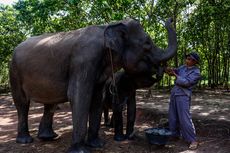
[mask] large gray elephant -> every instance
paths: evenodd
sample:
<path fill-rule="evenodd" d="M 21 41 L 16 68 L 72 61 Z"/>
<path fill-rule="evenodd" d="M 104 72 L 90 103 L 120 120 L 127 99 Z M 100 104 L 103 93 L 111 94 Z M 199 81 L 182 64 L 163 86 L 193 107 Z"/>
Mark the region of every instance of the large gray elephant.
<path fill-rule="evenodd" d="M 32 101 L 44 104 L 44 113 L 39 126 L 38 138 L 45 140 L 49 140 L 54 138 L 58 135 L 53 131 L 52 125 L 55 106 L 60 103 L 69 101 L 72 109 L 72 121 L 73 125 L 72 140 L 72 144 L 68 151 L 72 153 L 86 153 L 90 151 L 85 146 L 96 147 L 103 147 L 104 141 L 99 138 L 98 134 L 103 106 L 102 99 L 102 92 L 105 82 L 112 73 L 122 68 L 130 75 L 148 72 L 154 73 L 153 65 L 159 65 L 172 57 L 176 52 L 176 33 L 170 26 L 172 19 L 170 19 L 166 22 L 166 26 L 169 36 L 169 42 L 168 46 L 165 50 L 158 48 L 144 31 L 141 25 L 138 21 L 131 19 L 127 19 L 109 25 L 91 26 L 68 32 L 63 32 L 32 37 L 21 43 L 15 48 L 10 67 L 10 80 L 13 98 L 18 114 L 18 134 L 16 140 L 17 143 L 31 143 L 33 140 L 29 133 L 28 126 L 28 114 L 30 102 Z M 87 132 L 87 123 L 89 120 L 89 126 Z M 86 134 L 87 138 L 85 143 Z"/>

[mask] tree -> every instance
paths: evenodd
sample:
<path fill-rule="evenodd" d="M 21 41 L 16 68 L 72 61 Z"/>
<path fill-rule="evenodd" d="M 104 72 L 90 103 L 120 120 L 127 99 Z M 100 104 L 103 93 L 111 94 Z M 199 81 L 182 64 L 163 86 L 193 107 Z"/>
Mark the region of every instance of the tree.
<path fill-rule="evenodd" d="M 0 31 L 0 47 L 1 45 L 0 52 L 0 85 L 5 84 L 3 85 L 8 84 L 8 63 L 10 59 L 12 53 L 15 46 L 23 40 L 25 39 L 25 35 L 23 33 L 21 28 L 16 20 L 15 16 L 16 16 L 15 12 L 13 8 L 9 6 L 0 5 L 0 24 L 1 22 Z"/>

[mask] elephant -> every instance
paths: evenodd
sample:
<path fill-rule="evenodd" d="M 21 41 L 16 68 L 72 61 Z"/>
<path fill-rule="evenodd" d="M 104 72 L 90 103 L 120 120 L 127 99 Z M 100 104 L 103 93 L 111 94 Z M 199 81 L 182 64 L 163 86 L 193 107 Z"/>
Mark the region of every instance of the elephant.
<path fill-rule="evenodd" d="M 56 105 L 60 103 L 69 102 L 71 107 L 73 128 L 72 133 L 72 141 L 68 151 L 70 153 L 87 153 L 91 151 L 87 147 L 98 148 L 103 147 L 105 143 L 99 136 L 98 132 L 100 128 L 101 117 L 103 109 L 103 104 L 102 99 L 103 93 L 102 91 L 106 81 L 112 74 L 121 69 L 130 75 L 134 75 L 140 73 L 154 73 L 153 65 L 157 65 L 173 57 L 176 52 L 177 43 L 176 42 L 176 34 L 171 25 L 173 19 L 169 19 L 166 23 L 166 28 L 168 32 L 169 43 L 167 49 L 162 49 L 154 44 L 150 36 L 146 33 L 138 20 L 128 18 L 123 20 L 104 25 L 93 25 L 67 32 L 62 32 L 46 34 L 31 37 L 18 45 L 14 50 L 11 61 L 9 71 L 9 75 L 12 95 L 18 114 L 18 125 L 16 143 L 30 143 L 34 141 L 29 132 L 28 123 L 28 113 L 31 100 L 38 103 L 44 104 L 44 111 L 39 125 L 38 138 L 44 140 L 51 140 L 58 136 L 53 129 L 53 116 Z"/>
<path fill-rule="evenodd" d="M 131 76 L 124 72 L 125 71 L 115 73 L 114 78 L 109 78 L 106 83 L 105 85 L 104 94 L 104 121 L 105 125 L 115 128 L 114 133 L 115 131 L 114 140 L 118 141 L 122 141 L 126 139 L 133 139 L 134 125 L 136 114 L 136 89 L 145 88 L 151 87 L 153 84 L 161 80 L 163 76 L 165 68 L 164 64 L 163 66 L 157 67 L 158 71 L 156 72 L 155 77 L 152 77 L 153 74 L 136 74 L 135 76 Z M 127 106 L 127 118 L 126 135 L 123 134 L 123 121 L 122 112 L 126 104 Z M 109 109 L 113 109 L 113 115 L 112 113 L 111 121 L 109 121 L 109 114 L 108 116 Z M 115 85 L 113 85 L 113 80 L 115 83 Z"/>

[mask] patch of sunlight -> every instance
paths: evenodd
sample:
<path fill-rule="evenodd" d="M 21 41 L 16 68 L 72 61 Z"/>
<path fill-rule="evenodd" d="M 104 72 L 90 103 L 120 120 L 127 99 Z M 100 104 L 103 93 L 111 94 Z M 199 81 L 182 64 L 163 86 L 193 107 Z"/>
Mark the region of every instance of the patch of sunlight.
<path fill-rule="evenodd" d="M 222 111 L 224 112 L 225 111 L 229 111 L 229 108 L 223 108 Z"/>
<path fill-rule="evenodd" d="M 163 110 L 168 110 L 169 106 L 167 104 L 163 105 L 164 104 L 160 105 L 152 105 L 151 109 L 152 108 L 154 108 L 160 110 L 158 111 Z M 149 108 L 150 108 L 150 107 L 149 106 Z"/>
<path fill-rule="evenodd" d="M 31 119 L 37 118 L 42 116 L 44 114 L 33 114 L 29 115 L 30 117 L 28 118 L 33 118 Z"/>
<path fill-rule="evenodd" d="M 2 135 L 4 136 L 0 136 L 0 139 L 5 139 L 9 137 L 6 135 Z"/>
<path fill-rule="evenodd" d="M 136 96 L 137 99 L 143 99 L 145 98 L 141 95 L 142 96 Z"/>
<path fill-rule="evenodd" d="M 70 115 L 68 114 L 57 114 L 54 116 L 59 117 L 68 117 Z"/>
<path fill-rule="evenodd" d="M 175 148 L 177 146 L 174 144 L 166 144 L 165 147 L 168 148 Z"/>
<path fill-rule="evenodd" d="M 195 150 L 185 150 L 187 151 L 178 152 L 181 153 L 197 153 L 199 151 Z"/>
<path fill-rule="evenodd" d="M 201 110 L 203 109 L 203 107 L 198 105 L 194 105 L 193 107 L 192 105 L 192 109 Z"/>
<path fill-rule="evenodd" d="M 15 110 L 9 111 L 7 112 L 11 114 L 12 113 L 17 113 L 17 112 L 16 108 Z"/>
<path fill-rule="evenodd" d="M 57 112 L 56 115 L 67 115 L 68 113 L 68 115 L 72 113 L 70 112 Z"/>
<path fill-rule="evenodd" d="M 206 112 L 205 112 L 203 113 L 199 113 L 199 115 L 203 116 L 207 116 L 211 114 Z"/>
<path fill-rule="evenodd" d="M 144 129 L 149 128 L 149 125 L 147 124 L 144 124 L 140 125 L 136 125 L 136 128 L 140 129 Z"/>
<path fill-rule="evenodd" d="M 72 129 L 72 125 L 70 125 L 68 126 L 59 128 L 59 129 L 56 131 L 61 132 L 68 130 L 71 130 Z"/>
<path fill-rule="evenodd" d="M 0 118 L 1 122 L 0 121 L 0 125 L 7 125 L 12 124 L 13 120 L 9 118 Z"/>
<path fill-rule="evenodd" d="M 8 135 L 3 135 L 5 136 L 0 136 L 0 139 L 1 143 L 12 141 L 15 141 L 15 138 L 13 138 Z"/>
<path fill-rule="evenodd" d="M 202 98 L 193 98 L 193 100 L 198 101 L 202 101 L 204 99 Z"/>
<path fill-rule="evenodd" d="M 146 92 L 148 90 L 144 89 L 138 89 L 138 91 L 142 92 Z"/>
<path fill-rule="evenodd" d="M 105 135 L 114 135 L 114 132 L 112 131 L 104 131 Z"/>
<path fill-rule="evenodd" d="M 227 120 L 225 116 L 219 116 L 219 118 L 217 119 L 222 120 Z"/>
<path fill-rule="evenodd" d="M 139 105 L 141 105 L 145 104 L 145 102 L 138 102 Z"/>
<path fill-rule="evenodd" d="M 163 97 L 168 98 L 163 95 L 153 95 L 151 96 L 159 98 Z"/>
<path fill-rule="evenodd" d="M 31 106 L 30 109 L 31 111 L 43 109 L 43 106 Z"/>
<path fill-rule="evenodd" d="M 218 112 L 218 109 L 216 108 L 213 109 L 209 111 L 210 115 L 211 113 L 215 113 Z"/>

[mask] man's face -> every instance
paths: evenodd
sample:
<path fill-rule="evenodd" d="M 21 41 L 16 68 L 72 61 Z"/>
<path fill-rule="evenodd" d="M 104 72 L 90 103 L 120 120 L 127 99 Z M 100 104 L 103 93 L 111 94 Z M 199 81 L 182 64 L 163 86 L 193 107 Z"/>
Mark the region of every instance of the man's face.
<path fill-rule="evenodd" d="M 194 66 L 197 62 L 192 58 L 189 56 L 187 56 L 185 62 L 188 67 Z"/>

